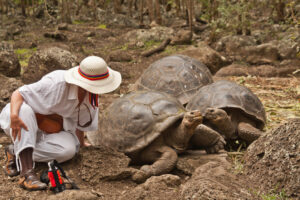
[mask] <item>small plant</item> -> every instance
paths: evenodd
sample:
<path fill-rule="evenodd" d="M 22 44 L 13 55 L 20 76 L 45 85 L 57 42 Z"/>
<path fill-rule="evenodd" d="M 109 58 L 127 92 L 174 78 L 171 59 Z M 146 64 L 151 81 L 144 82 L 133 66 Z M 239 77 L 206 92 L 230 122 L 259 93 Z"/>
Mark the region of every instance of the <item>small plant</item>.
<path fill-rule="evenodd" d="M 288 196 L 287 195 L 283 189 L 282 188 L 281 192 L 274 192 L 277 190 L 275 189 L 269 193 L 266 194 L 258 191 L 256 190 L 250 189 L 249 191 L 255 196 L 262 200 L 289 200 Z"/>
<path fill-rule="evenodd" d="M 149 40 L 144 43 L 145 44 L 144 47 L 146 49 L 148 49 L 160 44 L 162 42 L 153 40 Z"/>
<path fill-rule="evenodd" d="M 37 48 L 25 49 L 27 48 L 19 48 L 14 51 L 18 58 L 21 66 L 23 69 L 23 67 L 27 67 L 28 65 L 29 60 L 30 58 L 33 54 L 33 53 L 37 51 Z M 21 72 L 22 74 L 22 69 Z"/>
<path fill-rule="evenodd" d="M 82 50 L 85 55 L 91 55 L 93 52 L 93 50 L 91 49 L 86 48 L 88 47 L 82 46 Z"/>
<path fill-rule="evenodd" d="M 243 163 L 242 163 L 240 158 L 238 159 L 237 160 L 237 156 L 235 160 L 234 158 L 234 173 L 237 174 L 242 174 L 243 173 L 243 169 L 244 167 Z"/>
<path fill-rule="evenodd" d="M 282 192 L 277 193 L 273 193 L 273 192 L 269 194 L 261 194 L 261 196 L 262 200 L 288 200 L 288 198 L 284 190 L 280 191 Z"/>
<path fill-rule="evenodd" d="M 176 46 L 169 46 L 163 51 L 168 55 L 169 55 L 173 54 L 177 52 L 177 50 Z"/>
<path fill-rule="evenodd" d="M 241 151 L 243 144 L 244 143 L 240 144 L 238 149 L 236 150 L 238 151 L 232 152 L 230 151 L 227 153 L 233 164 L 232 171 L 235 174 L 242 174 L 243 172 L 244 166 L 242 158 L 244 154 L 244 153 L 245 152 Z"/>
<path fill-rule="evenodd" d="M 128 50 L 128 44 L 127 43 L 125 44 L 120 48 L 123 50 Z"/>
<path fill-rule="evenodd" d="M 240 84 L 243 85 L 244 85 L 246 81 L 244 76 L 243 76 L 241 77 L 236 81 Z"/>
<path fill-rule="evenodd" d="M 74 20 L 73 19 L 72 24 L 76 25 L 83 24 L 85 22 L 78 20 Z"/>
<path fill-rule="evenodd" d="M 104 24 L 101 24 L 97 26 L 99 27 L 97 28 L 102 29 L 106 29 L 108 27 Z"/>

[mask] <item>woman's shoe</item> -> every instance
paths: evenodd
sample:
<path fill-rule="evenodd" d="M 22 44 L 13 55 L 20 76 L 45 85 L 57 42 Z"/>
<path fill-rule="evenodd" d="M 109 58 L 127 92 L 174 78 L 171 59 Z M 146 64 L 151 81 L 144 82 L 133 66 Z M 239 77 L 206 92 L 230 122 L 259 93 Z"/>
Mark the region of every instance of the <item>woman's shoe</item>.
<path fill-rule="evenodd" d="M 4 168 L 4 170 L 5 174 L 11 177 L 19 175 L 19 172 L 17 171 L 16 162 L 16 158 L 14 154 L 13 145 L 12 144 L 8 145 L 5 149 L 6 161 Z"/>
<path fill-rule="evenodd" d="M 32 168 L 31 170 L 27 171 L 24 175 L 23 174 L 19 180 L 19 183 L 20 187 L 24 188 L 24 189 L 32 191 L 35 190 L 42 190 L 47 189 L 47 185 L 39 180 L 36 174 Z"/>

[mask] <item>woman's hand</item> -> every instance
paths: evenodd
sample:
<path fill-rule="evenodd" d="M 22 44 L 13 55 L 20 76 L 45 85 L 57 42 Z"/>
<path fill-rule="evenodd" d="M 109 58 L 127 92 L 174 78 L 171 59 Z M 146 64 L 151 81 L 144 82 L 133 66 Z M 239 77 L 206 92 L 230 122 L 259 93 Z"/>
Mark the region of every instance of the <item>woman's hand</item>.
<path fill-rule="evenodd" d="M 27 132 L 28 130 L 28 129 L 24 122 L 19 118 L 19 111 L 24 100 L 23 99 L 23 98 L 18 90 L 15 90 L 12 94 L 11 98 L 10 111 L 10 118 L 11 122 L 10 127 L 12 130 L 12 137 L 15 142 L 17 135 L 20 142 L 21 139 L 21 129 L 24 128 Z"/>
<path fill-rule="evenodd" d="M 22 128 L 26 130 L 27 132 L 28 130 L 28 129 L 24 122 L 20 119 L 18 115 L 11 115 L 10 117 L 11 123 L 10 127 L 12 130 L 12 136 L 14 141 L 15 141 L 17 136 L 18 136 L 19 142 L 21 139 L 21 130 Z"/>

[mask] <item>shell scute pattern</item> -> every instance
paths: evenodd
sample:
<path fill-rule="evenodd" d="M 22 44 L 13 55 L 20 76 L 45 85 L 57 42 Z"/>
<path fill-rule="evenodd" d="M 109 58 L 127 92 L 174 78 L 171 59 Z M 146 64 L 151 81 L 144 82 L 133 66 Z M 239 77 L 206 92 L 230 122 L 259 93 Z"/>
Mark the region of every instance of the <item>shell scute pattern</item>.
<path fill-rule="evenodd" d="M 215 108 L 236 108 L 241 110 L 250 117 L 258 121 L 262 124 L 265 124 L 266 120 L 266 116 L 263 104 L 261 102 L 259 99 L 252 91 L 245 87 L 230 81 L 222 80 L 209 85 L 202 87 L 190 101 L 187 105 L 187 110 L 198 109 L 202 112 L 204 112 L 206 108 L 210 107 Z"/>
<path fill-rule="evenodd" d="M 181 55 L 171 55 L 173 56 L 168 56 L 156 61 L 150 65 L 136 82 L 134 88 L 137 90 L 152 90 L 161 91 L 169 94 L 177 98 L 183 104 L 187 103 L 190 97 L 193 96 L 196 91 L 203 86 L 209 84 L 213 82 L 212 76 L 208 68 L 202 63 L 194 59 L 187 56 Z"/>
<path fill-rule="evenodd" d="M 99 133 L 91 140 L 98 142 L 95 144 L 103 144 L 105 145 L 126 153 L 136 152 L 150 144 L 154 140 L 166 129 L 170 126 L 177 120 L 181 118 L 185 110 L 179 101 L 173 97 L 164 93 L 152 91 L 135 91 L 123 96 L 112 103 L 103 113 L 100 117 L 99 125 L 100 129 Z"/>
<path fill-rule="evenodd" d="M 175 104 L 174 103 L 169 101 L 169 100 L 162 99 L 153 103 L 151 107 L 153 111 L 153 114 L 158 115 L 169 115 L 183 111 L 184 110 L 180 110 L 180 107 L 179 107 Z"/>

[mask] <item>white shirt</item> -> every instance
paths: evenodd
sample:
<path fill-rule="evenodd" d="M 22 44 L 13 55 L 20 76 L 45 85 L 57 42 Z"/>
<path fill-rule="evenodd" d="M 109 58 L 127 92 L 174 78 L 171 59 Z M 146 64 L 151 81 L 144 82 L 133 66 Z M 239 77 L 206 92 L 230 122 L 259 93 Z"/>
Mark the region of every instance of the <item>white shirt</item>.
<path fill-rule="evenodd" d="M 20 87 L 19 91 L 27 104 L 34 110 L 34 112 L 46 115 L 53 114 L 57 114 L 63 116 L 63 126 L 64 130 L 73 133 L 78 129 L 82 131 L 93 131 L 97 130 L 98 126 L 98 108 L 91 105 L 89 101 L 89 97 L 88 92 L 80 106 L 79 121 L 80 125 L 83 125 L 90 120 L 90 116 L 87 107 L 90 111 L 92 119 L 92 124 L 84 128 L 77 125 L 78 119 L 78 108 L 77 106 L 79 102 L 77 96 L 78 90 L 78 86 L 71 84 L 69 84 L 65 81 L 64 76 L 65 70 L 56 70 L 46 75 L 38 82 Z M 87 106 L 83 105 L 86 104 Z"/>

